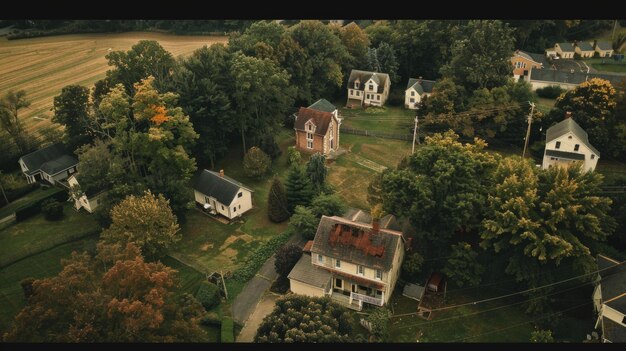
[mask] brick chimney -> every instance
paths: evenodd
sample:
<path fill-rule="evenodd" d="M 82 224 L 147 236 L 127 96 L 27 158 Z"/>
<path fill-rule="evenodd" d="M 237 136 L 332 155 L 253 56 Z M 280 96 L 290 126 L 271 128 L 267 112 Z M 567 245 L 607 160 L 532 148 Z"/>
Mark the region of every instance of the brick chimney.
<path fill-rule="evenodd" d="M 378 233 L 380 229 L 380 219 L 378 218 L 372 218 L 372 232 L 374 233 Z"/>
<path fill-rule="evenodd" d="M 219 171 L 220 175 L 220 177 L 224 177 L 224 170 L 222 169 L 220 169 L 220 173 Z"/>
<path fill-rule="evenodd" d="M 565 112 L 564 120 L 565 119 L 567 119 L 572 117 L 572 113 L 569 111 Z"/>

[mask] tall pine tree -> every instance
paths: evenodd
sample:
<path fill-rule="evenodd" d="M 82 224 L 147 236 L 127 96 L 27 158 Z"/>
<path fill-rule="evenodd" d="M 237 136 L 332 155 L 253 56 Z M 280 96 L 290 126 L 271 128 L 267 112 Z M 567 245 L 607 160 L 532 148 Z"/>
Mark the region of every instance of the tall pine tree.
<path fill-rule="evenodd" d="M 292 213 L 297 205 L 308 206 L 310 203 L 313 196 L 313 189 L 308 175 L 302 166 L 293 166 L 289 171 L 286 182 L 287 200 L 289 213 Z"/>
<path fill-rule="evenodd" d="M 287 205 L 287 197 L 285 193 L 285 189 L 282 183 L 279 178 L 274 178 L 268 195 L 268 216 L 271 221 L 276 223 L 285 221 L 289 218 L 290 214 Z"/>
<path fill-rule="evenodd" d="M 312 155 L 307 165 L 306 171 L 308 176 L 315 191 L 319 193 L 319 192 L 323 187 L 326 179 L 327 173 L 327 168 L 325 165 L 325 156 L 319 152 Z"/>

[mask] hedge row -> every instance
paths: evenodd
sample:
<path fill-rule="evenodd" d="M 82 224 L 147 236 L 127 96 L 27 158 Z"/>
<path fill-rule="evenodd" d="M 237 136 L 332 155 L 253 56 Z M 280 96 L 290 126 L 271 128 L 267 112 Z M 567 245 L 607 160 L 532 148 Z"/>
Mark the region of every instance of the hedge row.
<path fill-rule="evenodd" d="M 289 239 L 292 232 L 286 231 L 261 244 L 243 263 L 242 266 L 233 272 L 232 278 L 241 282 L 245 282 L 251 279 L 272 254 L 274 254 L 278 248 L 285 244 Z"/>
<path fill-rule="evenodd" d="M 10 202 L 14 201 L 18 199 L 39 188 L 39 184 L 29 184 L 24 186 L 14 189 L 9 190 L 5 189 L 5 193 L 9 201 Z M 5 201 L 3 196 L 0 200 L 0 206 L 9 205 Z"/>
<path fill-rule="evenodd" d="M 45 197 L 24 205 L 20 207 L 15 210 L 16 221 L 20 222 L 41 212 L 43 202 L 49 199 L 54 199 L 61 202 L 65 202 L 67 199 L 67 193 L 62 189 L 55 189 L 57 190 Z"/>
<path fill-rule="evenodd" d="M 220 342 L 223 343 L 233 343 L 234 341 L 234 323 L 232 317 L 228 317 L 226 316 L 222 318 L 221 329 L 221 338 Z"/>

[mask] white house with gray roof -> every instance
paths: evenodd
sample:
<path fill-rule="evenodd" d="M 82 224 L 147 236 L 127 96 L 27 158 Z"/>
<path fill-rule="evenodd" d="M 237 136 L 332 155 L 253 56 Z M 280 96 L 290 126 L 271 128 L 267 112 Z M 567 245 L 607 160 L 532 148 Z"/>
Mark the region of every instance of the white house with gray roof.
<path fill-rule="evenodd" d="M 548 128 L 546 135 L 546 143 L 544 153 L 542 168 L 545 169 L 555 166 L 569 166 L 575 163 L 583 163 L 582 171 L 594 171 L 601 153 L 589 143 L 587 134 L 571 117 L 571 112 L 567 112 L 564 120 Z"/>
<path fill-rule="evenodd" d="M 53 185 L 58 182 L 63 181 L 76 172 L 78 159 L 68 152 L 62 143 L 56 143 L 28 154 L 21 157 L 18 161 L 22 171 L 26 178 L 29 184 L 34 183 L 39 181 L 43 181 Z"/>
<path fill-rule="evenodd" d="M 594 41 L 592 44 L 594 48 L 595 52 L 597 52 L 598 53 L 600 57 L 610 57 L 612 56 L 614 51 L 611 42 L 607 41 Z"/>
<path fill-rule="evenodd" d="M 561 58 L 566 59 L 572 59 L 574 58 L 575 50 L 574 46 L 570 43 L 566 42 L 562 42 L 564 43 L 556 43 L 554 47 L 554 48 L 556 52 Z"/>
<path fill-rule="evenodd" d="M 431 80 L 423 80 L 421 76 L 418 79 L 412 78 L 409 79 L 405 93 L 405 108 L 412 109 L 416 109 L 418 104 L 422 101 L 423 97 L 430 96 L 431 93 L 436 82 Z"/>
<path fill-rule="evenodd" d="M 584 58 L 590 58 L 594 56 L 594 52 L 595 52 L 593 47 L 590 43 L 583 41 L 575 43 L 575 52 Z"/>
<path fill-rule="evenodd" d="M 215 215 L 219 214 L 231 220 L 240 216 L 252 208 L 252 189 L 233 179 L 225 175 L 223 170 L 216 172 L 210 171 L 205 169 L 194 176 L 193 183 L 195 201 L 206 210 Z"/>
<path fill-rule="evenodd" d="M 390 89 L 390 79 L 388 74 L 383 73 L 357 70 L 353 69 L 348 80 L 348 94 L 347 107 L 368 106 L 383 106 L 385 103 L 388 97 Z"/>
<path fill-rule="evenodd" d="M 361 310 L 365 302 L 380 307 L 388 302 L 398 278 L 405 250 L 404 237 L 394 216 L 388 215 L 378 220 L 373 219 L 367 212 L 352 209 L 342 216 L 323 216 L 320 220 L 314 240 L 307 243 L 304 248 L 305 252 L 289 274 L 290 289 L 293 293 L 316 297 L 329 296 L 338 303 L 356 310 Z"/>

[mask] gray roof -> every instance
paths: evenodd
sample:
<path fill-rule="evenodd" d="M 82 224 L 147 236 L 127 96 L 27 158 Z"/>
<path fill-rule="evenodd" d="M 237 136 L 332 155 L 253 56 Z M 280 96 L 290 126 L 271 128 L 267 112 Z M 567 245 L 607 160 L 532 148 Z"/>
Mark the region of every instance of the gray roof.
<path fill-rule="evenodd" d="M 625 262 L 619 262 L 610 258 L 598 254 L 597 259 L 599 274 L 602 279 L 600 283 L 601 287 L 602 303 L 622 313 L 626 314 L 626 292 L 626 266 Z"/>
<path fill-rule="evenodd" d="M 573 134 L 583 143 L 590 149 L 598 156 L 600 156 L 600 152 L 594 147 L 589 143 L 588 139 L 587 132 L 582 129 L 572 118 L 565 118 L 564 120 L 554 125 L 547 129 L 546 136 L 546 143 L 547 143 L 569 132 Z"/>
<path fill-rule="evenodd" d="M 352 263 L 386 271 L 390 271 L 397 246 L 402 233 L 388 229 L 381 228 L 378 233 L 373 233 L 371 224 L 356 222 L 340 217 L 335 216 L 331 217 L 326 216 L 322 216 L 318 226 L 313 245 L 311 249 L 312 252 L 340 259 Z M 342 244 L 341 242 L 331 243 L 331 235 L 336 225 L 341 225 L 355 231 L 361 230 L 365 232 L 364 236 L 369 239 L 372 247 L 383 247 L 383 251 L 381 256 L 377 256 L 370 254 L 352 244 Z"/>
<path fill-rule="evenodd" d="M 404 288 L 402 294 L 402 295 L 419 301 L 422 297 L 424 292 L 425 292 L 425 287 L 415 284 L 407 283 Z"/>
<path fill-rule="evenodd" d="M 28 169 L 28 174 L 38 173 L 41 170 L 51 175 L 55 174 L 78 164 L 78 160 L 68 152 L 62 143 L 56 143 L 23 156 L 20 158 L 24 163 Z"/>
<path fill-rule="evenodd" d="M 548 69 L 531 69 L 529 79 L 531 81 L 542 81 L 558 83 L 562 83 L 579 84 L 593 78 L 599 78 L 607 80 L 614 86 L 618 85 L 626 76 L 622 74 L 590 73 L 575 72 L 573 73 L 567 71 Z"/>
<path fill-rule="evenodd" d="M 330 272 L 314 266 L 311 261 L 312 260 L 311 255 L 305 252 L 290 272 L 287 279 L 292 279 L 309 285 L 324 289 L 327 289 L 331 276 Z"/>
<path fill-rule="evenodd" d="M 574 50 L 574 48 L 572 44 L 567 42 L 563 42 L 565 43 L 558 43 L 562 51 L 569 52 L 573 52 Z"/>
<path fill-rule="evenodd" d="M 603 316 L 602 320 L 604 332 L 603 337 L 613 343 L 622 343 L 626 342 L 626 327 L 623 325 Z"/>
<path fill-rule="evenodd" d="M 419 94 L 426 93 L 432 93 L 432 90 L 436 82 L 431 80 L 422 80 L 421 84 L 419 83 L 419 79 L 414 78 L 410 78 L 408 82 L 406 90 L 410 89 L 411 87 L 415 87 L 415 89 Z"/>
<path fill-rule="evenodd" d="M 589 43 L 584 41 L 582 41 L 575 44 L 581 49 L 579 50 L 586 51 L 594 51 L 594 50 L 593 46 Z"/>
<path fill-rule="evenodd" d="M 227 176 L 221 177 L 219 173 L 211 171 L 205 169 L 197 173 L 192 180 L 194 190 L 206 195 L 213 197 L 223 204 L 229 205 L 238 193 L 240 187 L 252 192 L 254 191 L 241 183 Z"/>
<path fill-rule="evenodd" d="M 360 80 L 360 85 L 358 90 L 363 91 L 365 87 L 365 83 L 371 78 L 378 84 L 378 93 L 382 93 L 384 89 L 385 82 L 389 79 L 389 75 L 385 73 L 374 72 L 357 70 L 353 69 L 349 77 L 348 81 L 348 85 L 351 89 L 355 88 L 353 84 L 357 78 Z"/>
<path fill-rule="evenodd" d="M 542 64 L 543 67 L 546 68 L 550 66 L 550 65 L 544 54 L 534 53 L 526 53 L 532 60 L 538 63 Z"/>
<path fill-rule="evenodd" d="M 597 47 L 601 50 L 613 50 L 613 48 L 611 42 L 605 41 L 597 41 L 596 43 L 596 47 Z"/>
<path fill-rule="evenodd" d="M 337 108 L 331 103 L 325 99 L 322 98 L 317 101 L 308 107 L 309 109 L 313 109 L 324 112 L 330 112 L 330 113 L 334 112 Z"/>
<path fill-rule="evenodd" d="M 564 158 L 575 160 L 582 160 L 586 159 L 584 154 L 557 150 L 546 149 L 546 155 L 555 157 Z"/>

